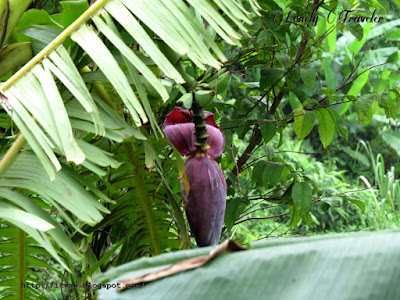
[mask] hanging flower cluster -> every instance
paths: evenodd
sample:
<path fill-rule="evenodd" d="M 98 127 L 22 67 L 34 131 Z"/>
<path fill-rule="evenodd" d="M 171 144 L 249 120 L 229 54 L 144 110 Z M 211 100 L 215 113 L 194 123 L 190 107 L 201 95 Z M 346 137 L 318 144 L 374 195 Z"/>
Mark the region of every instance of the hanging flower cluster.
<path fill-rule="evenodd" d="M 205 111 L 205 124 L 208 136 L 207 140 L 208 148 L 196 146 L 195 124 L 193 122 L 193 116 L 191 111 L 179 108 L 175 108 L 171 113 L 167 115 L 163 126 L 163 130 L 167 138 L 183 156 L 188 156 L 185 166 L 186 175 L 189 183 L 189 192 L 187 196 L 188 202 L 186 208 L 186 212 L 191 230 L 199 247 L 219 244 L 224 218 L 226 202 L 226 192 L 227 188 L 225 179 L 219 165 L 213 160 L 221 155 L 225 147 L 225 138 L 220 128 L 216 125 L 213 114 L 209 112 Z M 185 196 L 186 191 L 182 185 L 182 195 Z"/>

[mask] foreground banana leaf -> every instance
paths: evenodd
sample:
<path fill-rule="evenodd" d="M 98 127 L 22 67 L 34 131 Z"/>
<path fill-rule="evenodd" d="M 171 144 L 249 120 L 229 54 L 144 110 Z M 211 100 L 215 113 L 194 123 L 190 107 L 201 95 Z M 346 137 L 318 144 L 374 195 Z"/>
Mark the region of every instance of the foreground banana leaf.
<path fill-rule="evenodd" d="M 400 231 L 390 231 L 322 236 L 306 238 L 292 238 L 258 242 L 254 243 L 251 250 L 221 255 L 202 267 L 177 274 L 146 284 L 140 287 L 118 292 L 116 288 L 104 289 L 99 290 L 99 299 L 291 299 L 396 299 L 400 299 Z M 111 270 L 94 278 L 96 283 L 116 283 L 123 279 L 133 278 L 165 268 L 182 260 L 208 254 L 213 247 L 175 252 L 151 258 L 143 258 Z"/>

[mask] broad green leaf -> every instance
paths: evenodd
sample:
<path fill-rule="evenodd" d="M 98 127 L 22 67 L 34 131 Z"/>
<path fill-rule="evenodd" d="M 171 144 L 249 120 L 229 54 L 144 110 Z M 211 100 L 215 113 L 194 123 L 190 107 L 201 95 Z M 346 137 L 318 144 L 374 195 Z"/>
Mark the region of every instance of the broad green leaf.
<path fill-rule="evenodd" d="M 330 143 L 331 143 L 334 136 L 335 130 L 335 121 L 332 117 L 328 110 L 324 108 L 320 108 L 315 110 L 315 112 L 317 119 L 319 123 L 319 128 L 318 128 L 320 139 L 324 147 L 324 148 L 328 147 Z"/>
<path fill-rule="evenodd" d="M 284 168 L 284 164 L 278 162 L 266 161 L 261 161 L 256 164 L 253 170 L 252 181 L 255 182 L 257 187 L 261 187 L 263 186 L 267 188 L 271 188 L 275 186 L 278 182 L 281 176 L 282 172 Z"/>
<path fill-rule="evenodd" d="M 364 85 L 367 83 L 370 70 L 368 70 L 356 78 L 347 94 L 352 96 L 357 97 Z M 348 102 L 349 103 L 344 103 L 340 105 L 340 107 L 338 111 L 339 115 L 343 115 L 350 107 L 352 103 Z"/>
<path fill-rule="evenodd" d="M 351 22 L 347 23 L 346 22 L 346 27 L 353 35 L 355 37 L 360 41 L 362 40 L 363 36 L 363 29 L 359 23 Z"/>
<path fill-rule="evenodd" d="M 62 28 L 62 26 L 54 21 L 45 10 L 33 9 L 28 9 L 22 16 L 18 22 L 16 29 L 18 31 L 23 30 L 21 29 L 27 28 L 31 25 L 35 24 L 38 25 L 47 25 Z"/>
<path fill-rule="evenodd" d="M 242 213 L 246 208 L 248 204 L 249 203 L 247 199 L 243 198 L 241 200 L 238 196 L 238 198 L 234 198 L 228 201 L 226 206 L 225 219 L 224 221 L 228 230 L 232 230 L 231 229 L 234 225 L 234 224 Z"/>
<path fill-rule="evenodd" d="M 275 136 L 277 128 L 277 122 L 273 122 L 276 120 L 275 119 L 272 115 L 268 114 L 264 116 L 266 117 L 265 118 L 272 121 L 272 122 L 268 123 L 264 123 L 259 125 L 260 126 L 260 130 L 261 132 L 265 143 L 267 143 Z"/>
<path fill-rule="evenodd" d="M 336 90 L 327 88 L 319 90 L 326 95 L 329 99 L 333 99 L 334 98 L 333 96 L 337 93 Z"/>
<path fill-rule="evenodd" d="M 276 82 L 285 72 L 285 70 L 276 68 L 270 68 L 266 67 L 261 69 L 261 75 L 260 84 L 260 88 L 265 89 L 269 88 L 272 84 Z"/>
<path fill-rule="evenodd" d="M 63 11 L 62 13 L 64 22 L 64 26 L 65 28 L 69 26 L 70 25 L 89 8 L 89 3 L 85 0 L 76 0 L 72 1 L 61 1 L 60 3 L 62 7 Z"/>
<path fill-rule="evenodd" d="M 377 299 L 377 290 L 381 299 L 396 299 L 400 297 L 400 287 L 397 283 L 399 279 L 400 269 L 400 232 L 394 231 L 368 232 L 261 241 L 250 244 L 253 249 L 221 255 L 203 266 L 160 279 L 150 283 L 146 283 L 139 288 L 132 288 L 122 292 L 112 288 L 99 290 L 99 299 L 190 299 L 195 295 L 196 299 L 213 299 L 218 298 L 231 299 L 259 299 L 267 296 L 272 299 L 290 300 L 297 299 L 322 299 L 331 300 L 356 298 L 370 300 Z M 115 268 L 95 277 L 93 282 L 100 283 L 117 284 L 117 282 L 161 270 L 183 260 L 209 254 L 213 247 L 181 251 L 148 258 L 143 258 Z M 288 285 L 288 281 L 297 283 Z"/>
<path fill-rule="evenodd" d="M 391 94 L 387 91 L 383 91 L 385 92 L 381 92 L 376 95 L 376 98 L 378 102 L 379 107 L 383 108 L 385 111 L 386 117 L 389 118 L 396 119 L 397 108 L 396 104 L 390 95 Z"/>
<path fill-rule="evenodd" d="M 45 46 L 49 44 L 59 35 L 61 31 L 58 29 L 43 25 L 31 25 L 31 27 L 24 29 L 23 29 L 19 32 L 40 42 L 38 45 L 40 47 L 36 49 L 33 47 L 37 54 L 38 50 L 42 50 Z"/>
<path fill-rule="evenodd" d="M 315 113 L 312 111 L 307 111 L 302 108 L 299 108 L 294 111 L 294 126 L 296 135 L 299 140 L 304 139 L 312 130 L 314 126 L 315 120 Z"/>
<path fill-rule="evenodd" d="M 375 95 L 373 94 L 366 94 L 361 96 L 360 96 L 354 104 L 357 113 L 358 119 L 361 125 L 367 125 L 371 122 L 373 115 L 373 105 L 375 101 Z"/>
<path fill-rule="evenodd" d="M 311 206 L 312 195 L 312 191 L 310 186 L 308 183 L 304 182 L 300 182 L 295 184 L 294 185 L 291 193 L 295 209 L 301 215 L 299 216 L 304 216 L 309 210 Z"/>
<path fill-rule="evenodd" d="M 311 68 L 307 69 L 302 68 L 300 71 L 301 75 L 301 77 L 304 83 L 305 83 L 308 88 L 311 88 L 314 84 L 316 77 L 316 70 L 312 69 Z"/>
<path fill-rule="evenodd" d="M 299 101 L 297 97 L 293 92 L 289 92 L 289 102 L 293 110 L 300 108 L 303 106 L 301 102 Z"/>
<path fill-rule="evenodd" d="M 394 132 L 392 132 L 385 131 L 380 133 L 380 136 L 381 134 L 383 140 L 394 150 L 396 151 L 399 156 L 400 154 L 400 138 L 398 134 Z"/>
<path fill-rule="evenodd" d="M 302 216 L 302 219 L 305 224 L 309 227 L 310 227 L 312 221 L 312 217 L 310 213 L 308 211 L 306 214 Z"/>
<path fill-rule="evenodd" d="M 349 132 L 347 127 L 344 122 L 343 118 L 338 114 L 336 110 L 332 109 L 328 109 L 328 110 L 332 117 L 335 121 L 336 127 L 337 132 L 343 137 L 344 137 L 347 141 Z"/>
<path fill-rule="evenodd" d="M 14 70 L 22 65 L 26 64 L 32 57 L 33 55 L 32 51 L 31 42 L 23 42 L 19 43 L 15 43 L 7 45 L 7 47 L 3 48 L 0 52 L 0 78 L 9 72 Z"/>
<path fill-rule="evenodd" d="M 289 209 L 291 217 L 290 224 L 289 222 L 289 227 L 293 227 L 292 228 L 298 225 L 302 218 L 301 217 L 298 210 L 297 211 L 293 205 L 289 205 Z"/>
<path fill-rule="evenodd" d="M 348 200 L 356 205 L 358 206 L 356 207 L 359 207 L 362 212 L 365 213 L 366 208 L 365 206 L 365 202 L 364 202 L 361 200 L 350 198 Z"/>

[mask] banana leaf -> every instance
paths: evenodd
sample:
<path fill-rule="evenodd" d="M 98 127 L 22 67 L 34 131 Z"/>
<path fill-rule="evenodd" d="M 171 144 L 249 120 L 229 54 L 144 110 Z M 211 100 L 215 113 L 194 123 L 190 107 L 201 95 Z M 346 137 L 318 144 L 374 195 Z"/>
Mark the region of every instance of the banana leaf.
<path fill-rule="evenodd" d="M 333 299 L 400 299 L 400 230 L 390 231 L 330 235 L 304 238 L 289 238 L 255 242 L 251 246 L 251 250 L 231 253 L 221 255 L 201 267 L 173 275 L 148 283 L 140 284 L 135 287 L 120 292 L 115 288 L 103 288 L 99 290 L 98 299 L 291 299 Z M 208 254 L 213 247 L 175 252 L 149 258 L 143 258 L 112 269 L 94 278 L 94 282 L 116 284 L 121 280 L 136 277 L 165 268 L 182 260 Z"/>

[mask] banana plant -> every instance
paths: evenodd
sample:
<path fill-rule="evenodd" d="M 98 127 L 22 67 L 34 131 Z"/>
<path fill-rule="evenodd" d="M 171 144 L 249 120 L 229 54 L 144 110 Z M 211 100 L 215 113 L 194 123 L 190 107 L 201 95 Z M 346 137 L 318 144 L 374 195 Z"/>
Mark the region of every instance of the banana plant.
<path fill-rule="evenodd" d="M 211 86 L 216 74 L 226 59 L 215 40 L 216 36 L 230 44 L 239 46 L 241 36 L 248 33 L 244 23 L 251 23 L 250 16 L 260 8 L 255 1 L 223 0 L 219 1 L 197 0 L 155 0 L 145 1 L 117 0 L 98 0 L 71 19 L 71 15 L 53 16 L 58 29 L 40 25 L 16 32 L 17 24 L 32 1 L 0 1 L 1 21 L 0 28 L 2 49 L 0 53 L 0 63 L 7 65 L 0 75 L 7 79 L 0 87 L 0 102 L 7 113 L 4 137 L 1 147 L 0 172 L 0 220 L 8 221 L 0 225 L 2 232 L 15 231 L 20 238 L 26 233 L 30 241 L 43 248 L 48 258 L 60 265 L 75 282 L 82 280 L 107 268 L 142 256 L 191 247 L 180 200 L 175 197 L 176 187 L 169 184 L 178 179 L 185 181 L 183 161 L 176 149 L 170 146 L 159 127 L 161 121 L 155 113 L 195 87 L 186 83 L 195 82 L 184 68 L 190 64 L 202 70 L 215 70 L 208 75 Z M 10 253 L 0 260 L 0 297 L 32 297 L 20 284 L 35 281 L 22 269 L 30 263 L 27 257 L 23 263 L 23 251 L 29 251 L 27 242 L 4 235 L 0 239 L 0 253 Z M 19 260 L 12 259 L 15 254 L 11 244 L 20 249 Z M 87 1 L 75 1 L 74 5 L 87 5 Z M 74 269 L 79 269 L 81 276 L 73 277 Z"/>

